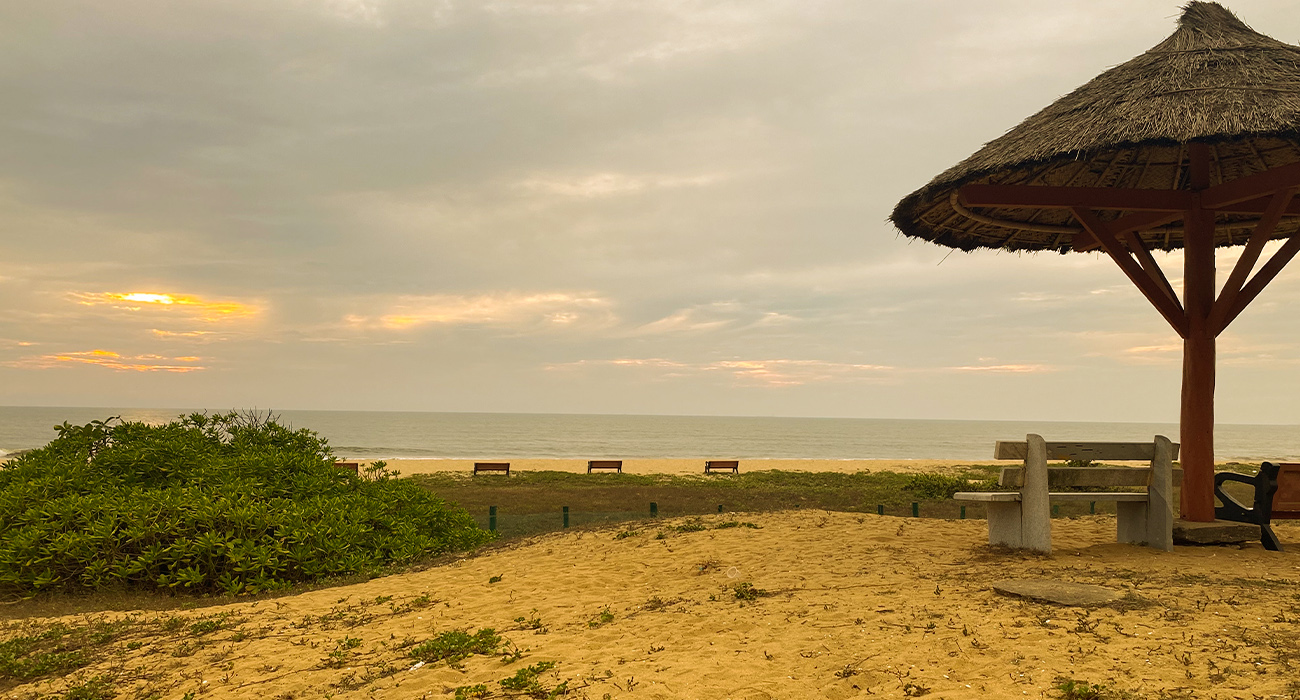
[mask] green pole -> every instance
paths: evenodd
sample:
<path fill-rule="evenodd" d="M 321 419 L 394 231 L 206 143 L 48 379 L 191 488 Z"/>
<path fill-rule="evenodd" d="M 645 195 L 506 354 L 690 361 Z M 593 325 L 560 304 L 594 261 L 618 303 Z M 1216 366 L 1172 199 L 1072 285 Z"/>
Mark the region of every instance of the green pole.
<path fill-rule="evenodd" d="M 717 509 L 719 514 L 723 512 L 723 505 L 719 504 Z"/>
<path fill-rule="evenodd" d="M 1052 505 L 1052 517 L 1059 517 L 1060 511 L 1060 505 Z"/>
<path fill-rule="evenodd" d="M 1090 505 L 1090 514 L 1095 514 L 1096 512 L 1096 502 L 1091 500 Z"/>
<path fill-rule="evenodd" d="M 960 519 L 966 519 L 966 506 L 962 505 L 960 508 Z"/>
<path fill-rule="evenodd" d="M 494 505 L 489 507 L 489 530 L 493 532 L 497 531 L 497 506 Z"/>
<path fill-rule="evenodd" d="M 658 513 L 658 508 L 656 502 L 650 502 L 650 511 L 651 517 L 657 517 Z"/>
<path fill-rule="evenodd" d="M 912 506 L 912 513 L 913 517 L 919 517 L 919 503 L 913 501 Z"/>
<path fill-rule="evenodd" d="M 883 504 L 879 504 L 877 508 L 878 515 L 884 515 L 884 508 Z"/>
<path fill-rule="evenodd" d="M 568 528 L 570 524 L 569 507 L 567 506 L 563 506 L 563 527 Z"/>

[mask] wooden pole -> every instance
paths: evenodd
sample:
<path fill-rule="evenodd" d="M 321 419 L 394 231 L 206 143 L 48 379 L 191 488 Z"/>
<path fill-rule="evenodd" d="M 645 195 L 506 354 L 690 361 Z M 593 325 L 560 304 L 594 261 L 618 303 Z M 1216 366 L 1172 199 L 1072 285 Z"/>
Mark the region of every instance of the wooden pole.
<path fill-rule="evenodd" d="M 1181 447 L 1180 460 L 1184 473 L 1181 490 L 1181 515 L 1184 520 L 1203 522 L 1214 521 L 1214 406 L 1216 335 L 1209 322 L 1215 293 L 1214 211 L 1201 208 L 1198 195 L 1185 220 L 1184 277 L 1184 306 L 1188 321 L 1184 347 L 1180 431 Z M 1209 186 L 1209 153 L 1205 144 L 1189 144 L 1191 190 L 1197 193 Z"/>

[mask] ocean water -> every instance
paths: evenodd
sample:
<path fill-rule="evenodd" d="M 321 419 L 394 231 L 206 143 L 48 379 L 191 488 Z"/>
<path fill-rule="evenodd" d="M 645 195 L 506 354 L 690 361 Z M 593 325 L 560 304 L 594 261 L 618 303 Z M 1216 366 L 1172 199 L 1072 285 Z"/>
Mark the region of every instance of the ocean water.
<path fill-rule="evenodd" d="M 338 456 L 348 458 L 629 458 L 990 459 L 995 440 L 1023 439 L 1027 433 L 1038 433 L 1050 440 L 1141 441 L 1160 433 L 1178 441 L 1178 427 L 1173 424 L 814 418 L 392 412 L 304 411 L 277 411 L 282 421 L 296 428 L 309 428 L 327 439 Z M 183 409 L 0 407 L 0 454 L 42 446 L 56 436 L 53 426 L 66 421 L 76 425 L 117 415 L 126 420 L 162 423 L 191 411 Z M 1216 431 L 1216 458 L 1221 461 L 1297 460 L 1300 456 L 1300 425 L 1219 425 Z"/>

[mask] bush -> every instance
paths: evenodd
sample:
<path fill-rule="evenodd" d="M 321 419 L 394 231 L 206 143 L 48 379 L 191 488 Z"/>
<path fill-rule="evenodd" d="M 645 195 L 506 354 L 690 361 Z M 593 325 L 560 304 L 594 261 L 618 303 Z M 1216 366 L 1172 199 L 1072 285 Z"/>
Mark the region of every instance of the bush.
<path fill-rule="evenodd" d="M 19 456 L 0 471 L 0 595 L 28 595 L 42 590 L 129 587 L 242 593 L 263 591 L 334 576 L 361 573 L 437 553 L 472 548 L 492 538 L 465 513 L 405 480 L 392 479 L 382 467 L 360 476 L 335 467 L 328 443 L 309 430 L 284 427 L 271 415 L 231 413 L 214 415 L 192 414 L 160 427 L 111 419 L 81 426 L 57 425 L 58 437 L 44 447 Z"/>
<path fill-rule="evenodd" d="M 996 487 L 996 480 L 992 479 L 976 482 L 971 482 L 967 477 L 932 473 L 923 473 L 910 476 L 903 488 L 918 498 L 940 500 L 950 499 L 958 491 L 974 491 L 991 490 Z"/>

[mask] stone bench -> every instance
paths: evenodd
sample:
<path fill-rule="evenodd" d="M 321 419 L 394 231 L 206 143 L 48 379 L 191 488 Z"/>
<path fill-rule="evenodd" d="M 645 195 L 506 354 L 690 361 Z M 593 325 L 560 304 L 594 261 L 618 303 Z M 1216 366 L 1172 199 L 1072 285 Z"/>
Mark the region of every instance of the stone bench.
<path fill-rule="evenodd" d="M 1174 514 L 1172 498 L 1176 477 L 1181 477 L 1181 471 L 1171 468 L 1179 446 L 1158 435 L 1149 443 L 1085 442 L 1047 442 L 1037 435 L 1030 434 L 1024 442 L 998 441 L 995 447 L 995 459 L 1022 459 L 1025 466 L 1004 468 L 999 479 L 1000 486 L 1018 490 L 998 492 L 960 492 L 953 495 L 955 500 L 985 503 L 988 508 L 989 544 L 1051 552 L 1051 501 L 1114 501 L 1117 509 L 1117 541 L 1144 545 L 1172 552 Z M 1148 461 L 1150 467 L 1047 467 L 1047 460 L 1081 460 Z M 1084 492 L 1051 490 L 1066 487 L 1114 488 L 1121 487 L 1143 487 L 1142 492 Z"/>

